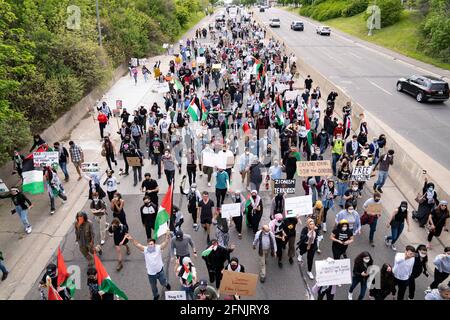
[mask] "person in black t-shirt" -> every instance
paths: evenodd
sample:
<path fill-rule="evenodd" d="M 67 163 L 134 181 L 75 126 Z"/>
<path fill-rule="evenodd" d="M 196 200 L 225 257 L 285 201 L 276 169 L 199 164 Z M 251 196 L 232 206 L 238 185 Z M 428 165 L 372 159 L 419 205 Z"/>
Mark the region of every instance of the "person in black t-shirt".
<path fill-rule="evenodd" d="M 108 230 L 111 235 L 113 235 L 116 253 L 117 253 L 118 260 L 118 264 L 117 265 L 116 270 L 119 271 L 123 268 L 121 248 L 122 245 L 126 247 L 126 251 L 127 255 L 130 255 L 130 249 L 128 245 L 128 240 L 125 236 L 127 235 L 128 231 L 128 226 L 121 223 L 119 219 L 118 218 L 114 218 L 111 223 L 111 225 Z"/>
<path fill-rule="evenodd" d="M 213 215 L 214 202 L 213 201 L 209 199 L 209 195 L 207 191 L 202 192 L 202 199 L 199 203 L 198 210 L 199 210 L 198 214 L 200 217 L 200 221 L 202 226 L 207 233 L 207 243 L 211 242 L 210 241 L 210 228 L 212 223 Z"/>
<path fill-rule="evenodd" d="M 141 191 L 145 193 L 145 196 L 148 196 L 152 202 L 158 206 L 158 197 L 159 187 L 157 181 L 153 179 L 151 179 L 151 174 L 149 173 L 145 173 L 144 178 L 141 185 Z"/>
<path fill-rule="evenodd" d="M 311 75 L 308 75 L 304 82 L 305 84 L 305 88 L 309 90 L 311 90 L 313 81 L 310 76 Z"/>
<path fill-rule="evenodd" d="M 100 291 L 99 286 L 97 274 L 97 270 L 95 268 L 91 267 L 87 269 L 87 285 L 89 289 L 90 296 L 90 300 L 95 301 L 110 300 L 114 300 L 114 295 L 111 293 L 104 293 L 100 294 L 99 289 Z"/>
<path fill-rule="evenodd" d="M 347 259 L 346 252 L 349 244 L 353 242 L 353 232 L 349 228 L 349 223 L 345 220 L 341 220 L 337 226 L 332 232 L 330 238 L 332 241 L 332 245 L 333 259 L 337 260 L 342 256 Z"/>
<path fill-rule="evenodd" d="M 298 222 L 298 221 L 297 217 L 288 217 L 290 218 L 285 218 L 284 223 L 284 231 L 286 235 L 286 242 L 288 247 L 288 251 L 289 263 L 293 264 L 294 260 L 292 259 L 295 257 L 295 253 L 296 247 L 295 249 L 296 231 L 296 226 Z"/>

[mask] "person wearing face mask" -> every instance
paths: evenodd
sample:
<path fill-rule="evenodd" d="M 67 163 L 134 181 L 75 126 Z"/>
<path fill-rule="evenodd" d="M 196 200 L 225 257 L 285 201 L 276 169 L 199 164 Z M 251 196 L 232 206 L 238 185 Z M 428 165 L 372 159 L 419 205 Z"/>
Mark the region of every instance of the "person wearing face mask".
<path fill-rule="evenodd" d="M 275 214 L 275 218 L 271 221 L 270 220 L 269 226 L 275 237 L 277 248 L 276 254 L 278 259 L 278 265 L 281 269 L 283 265 L 282 262 L 282 258 L 283 250 L 285 249 L 286 241 L 286 234 L 284 230 L 285 226 L 282 214 L 278 213 L 279 214 Z"/>
<path fill-rule="evenodd" d="M 224 202 L 227 191 L 229 188 L 230 182 L 228 173 L 222 168 L 218 170 L 216 174 L 216 203 L 218 208 L 220 208 Z"/>
<path fill-rule="evenodd" d="M 448 284 L 442 283 L 438 285 L 437 289 L 434 289 L 427 293 L 425 297 L 425 300 L 450 300 L 450 283 Z"/>
<path fill-rule="evenodd" d="M 217 292 L 212 286 L 208 285 L 208 284 L 207 280 L 201 280 L 198 282 L 199 284 L 196 289 L 195 287 L 194 294 L 194 299 L 197 300 L 218 300 L 219 296 Z"/>
<path fill-rule="evenodd" d="M 282 164 L 285 168 L 286 174 L 286 179 L 293 179 L 297 169 L 296 165 L 297 161 L 301 161 L 301 156 L 294 144 L 287 153 L 284 155 Z"/>
<path fill-rule="evenodd" d="M 347 189 L 344 193 L 343 198 L 344 202 L 351 201 L 355 209 L 356 207 L 357 209 L 358 199 L 362 198 L 362 192 L 359 188 L 358 182 L 352 180 L 350 188 Z"/>
<path fill-rule="evenodd" d="M 374 237 L 378 220 L 381 215 L 381 210 L 378 212 L 371 212 L 370 205 L 377 205 L 381 208 L 382 205 L 381 194 L 375 191 L 373 197 L 372 197 L 365 201 L 364 206 L 363 204 L 364 212 L 361 218 L 361 225 L 369 224 L 370 228 L 369 241 L 372 247 L 375 247 L 374 241 Z"/>
<path fill-rule="evenodd" d="M 111 202 L 111 208 L 113 212 L 113 218 L 118 218 L 121 222 L 123 224 L 127 226 L 128 226 L 125 213 L 124 208 L 125 201 L 122 199 L 122 195 L 119 193 L 117 191 L 114 195 L 113 199 Z"/>
<path fill-rule="evenodd" d="M 393 269 L 395 279 L 395 283 L 398 288 L 397 300 L 404 300 L 404 296 L 407 287 L 409 283 L 409 280 L 413 271 L 414 266 L 415 262 L 416 251 L 414 247 L 410 245 L 407 245 L 404 253 L 400 252 L 395 255 L 395 263 Z"/>
<path fill-rule="evenodd" d="M 174 159 L 169 150 L 170 149 L 166 149 L 162 158 L 163 166 L 167 181 L 168 185 L 171 185 L 175 178 L 175 163 Z"/>
<path fill-rule="evenodd" d="M 114 295 L 113 293 L 105 292 L 101 291 L 99 287 L 97 270 L 93 267 L 89 267 L 87 271 L 87 285 L 89 290 L 90 298 L 91 301 L 103 301 L 114 300 Z"/>
<path fill-rule="evenodd" d="M 320 155 L 323 155 L 327 149 L 329 145 L 330 138 L 328 133 L 326 131 L 323 127 L 319 135 L 317 135 L 316 139 L 316 143 L 320 150 Z"/>
<path fill-rule="evenodd" d="M 333 259 L 338 260 L 336 259 L 341 259 L 341 255 L 344 259 L 348 257 L 346 253 L 349 243 L 350 244 L 354 241 L 353 232 L 349 228 L 349 224 L 347 220 L 341 220 L 334 230 L 331 232 L 330 238 L 332 241 L 332 247 Z"/>
<path fill-rule="evenodd" d="M 238 216 L 232 217 L 232 220 L 235 226 L 238 233 L 238 238 L 242 240 L 242 228 L 243 216 L 245 209 L 245 205 L 246 201 L 240 190 L 236 190 L 232 196 L 232 199 L 233 203 L 240 203 L 241 208 L 240 212 L 240 216 Z"/>
<path fill-rule="evenodd" d="M 419 203 L 418 210 L 413 213 L 413 218 L 418 221 L 421 228 L 424 228 L 428 221 L 429 216 L 431 212 L 439 203 L 434 183 L 428 181 L 428 180 L 425 176 L 425 181 L 423 189 L 421 194 L 418 194 L 415 200 Z"/>
<path fill-rule="evenodd" d="M 415 290 L 415 280 L 423 273 L 427 278 L 429 275 L 427 268 L 428 258 L 427 253 L 427 249 L 425 245 L 422 244 L 417 247 L 416 252 L 414 264 L 412 273 L 409 279 L 408 286 L 409 291 L 408 300 L 414 300 Z"/>
<path fill-rule="evenodd" d="M 145 173 L 144 175 L 144 179 L 142 182 L 141 187 L 141 191 L 145 193 L 145 196 L 149 197 L 152 202 L 153 203 L 157 205 L 158 205 L 158 197 L 159 187 L 157 181 L 151 178 L 151 174 L 149 173 Z"/>
<path fill-rule="evenodd" d="M 434 279 L 432 283 L 430 284 L 430 288 L 433 289 L 437 288 L 439 284 L 445 281 L 448 277 L 450 273 L 450 247 L 448 246 L 444 248 L 444 253 L 436 256 L 434 261 L 432 262 L 435 266 L 434 273 Z"/>
<path fill-rule="evenodd" d="M 269 176 L 271 180 L 271 186 L 273 191 L 273 195 L 275 193 L 274 188 L 274 180 L 281 179 L 282 177 L 282 168 L 277 160 L 274 160 L 273 164 L 269 169 L 268 177 Z"/>
<path fill-rule="evenodd" d="M 186 296 L 187 300 L 194 300 L 194 288 L 197 281 L 197 274 L 196 269 L 192 261 L 189 257 L 184 257 L 181 261 L 181 266 L 179 260 L 176 260 L 174 268 L 175 274 L 179 279 L 181 286 L 181 290 L 186 292 Z"/>
<path fill-rule="evenodd" d="M 314 256 L 317 250 L 317 245 L 318 239 L 320 232 L 315 224 L 313 219 L 308 218 L 306 222 L 306 226 L 302 230 L 300 235 L 300 239 L 297 244 L 297 248 L 299 249 L 299 253 L 298 258 L 299 263 L 303 264 L 303 259 L 302 257 L 304 253 L 307 253 L 307 273 L 310 279 L 313 280 L 315 276 L 311 273 L 314 260 Z"/>
<path fill-rule="evenodd" d="M 108 197 L 109 201 L 111 202 L 114 196 L 114 195 L 117 191 L 117 186 L 119 183 L 115 177 L 113 176 L 114 172 L 113 170 L 106 170 L 107 177 L 103 183 L 103 185 L 106 185 L 106 190 Z"/>
<path fill-rule="evenodd" d="M 229 222 L 227 218 L 223 218 L 221 214 L 221 209 L 222 208 L 218 207 L 214 215 L 213 220 L 213 225 L 215 225 L 216 229 L 216 236 L 220 246 L 227 247 L 228 247 L 229 239 L 230 239 L 229 232 Z"/>
<path fill-rule="evenodd" d="M 152 229 L 154 229 L 155 222 L 156 218 L 156 214 L 158 209 L 157 204 L 154 203 L 149 196 L 145 196 L 143 199 L 144 203 L 140 208 L 141 220 L 146 232 L 147 240 L 148 242 L 152 237 Z"/>
<path fill-rule="evenodd" d="M 345 209 L 340 211 L 336 216 L 335 223 L 337 224 L 342 220 L 347 220 L 349 224 L 349 229 L 353 232 L 353 236 L 354 235 L 360 234 L 361 230 L 361 224 L 360 217 L 358 213 L 354 208 L 351 202 L 347 202 L 345 205 Z"/>
<path fill-rule="evenodd" d="M 194 230 L 197 231 L 199 227 L 197 223 L 197 215 L 199 203 L 202 199 L 201 195 L 199 190 L 197 190 L 197 184 L 193 183 L 190 188 L 188 192 L 186 193 L 183 191 L 182 193 L 187 196 L 188 205 L 187 203 L 188 212 L 192 215 L 193 227 Z"/>
<path fill-rule="evenodd" d="M 240 160 L 240 173 L 242 177 L 242 183 L 243 185 L 246 178 L 246 187 L 249 188 L 250 178 L 250 172 L 249 172 L 252 161 L 253 163 L 254 156 L 255 155 L 251 154 L 248 148 L 245 148 L 245 151 L 244 155 L 241 155 Z"/>
<path fill-rule="evenodd" d="M 147 272 L 153 295 L 153 300 L 158 300 L 160 296 L 158 290 L 157 285 L 157 281 L 168 290 L 170 291 L 171 287 L 167 280 L 164 270 L 164 265 L 162 257 L 162 252 L 168 245 L 170 241 L 170 231 L 167 229 L 164 241 L 159 245 L 156 244 L 156 240 L 152 239 L 148 242 L 147 246 L 142 245 L 129 234 L 125 235 L 127 239 L 133 242 L 134 246 L 136 246 L 144 255 Z"/>
<path fill-rule="evenodd" d="M 361 283 L 361 288 L 360 293 L 357 300 L 363 300 L 366 292 L 367 286 L 367 281 L 369 277 L 368 268 L 369 266 L 373 265 L 373 260 L 369 252 L 366 251 L 359 254 L 355 259 L 353 270 L 352 283 L 349 290 L 348 295 L 348 300 L 353 300 L 353 292 L 357 285 Z"/>
<path fill-rule="evenodd" d="M 127 255 L 130 255 L 130 249 L 128 245 L 128 240 L 126 236 L 128 232 L 128 226 L 122 224 L 118 218 L 114 218 L 111 223 L 111 225 L 108 230 L 109 234 L 113 236 L 114 240 L 115 248 L 118 260 L 118 264 L 117 265 L 116 270 L 119 271 L 123 268 L 121 246 L 125 246 Z"/>
<path fill-rule="evenodd" d="M 164 142 L 160 139 L 159 134 L 155 133 L 154 137 L 150 144 L 149 149 L 149 151 L 152 157 L 153 161 L 157 164 L 158 168 L 158 179 L 162 178 L 161 177 L 161 161 L 164 150 Z"/>
<path fill-rule="evenodd" d="M 224 270 L 235 272 L 238 272 L 245 273 L 245 269 L 244 265 L 240 264 L 238 259 L 237 257 L 233 257 L 230 259 L 230 263 L 226 266 Z M 231 296 L 224 296 L 224 300 L 240 300 L 240 296 L 238 295 L 235 295 Z"/>
<path fill-rule="evenodd" d="M 322 201 L 324 209 L 323 215 L 322 230 L 325 234 L 327 231 L 327 215 L 328 211 L 334 207 L 334 199 L 337 197 L 338 193 L 334 180 L 328 179 L 327 182 L 322 185 L 322 189 L 320 193 L 322 194 Z"/>
<path fill-rule="evenodd" d="M 11 210 L 11 214 L 17 213 L 23 225 L 26 234 L 30 234 L 32 230 L 32 227 L 28 219 L 28 210 L 32 208 L 33 206 L 32 202 L 17 188 L 11 188 L 10 193 L 0 194 L 0 199 L 10 198 L 15 208 Z"/>
<path fill-rule="evenodd" d="M 77 213 L 76 218 L 74 225 L 75 234 L 76 238 L 76 242 L 78 243 L 80 251 L 84 257 L 88 260 L 89 266 L 93 266 L 94 263 L 92 254 L 94 253 L 94 241 L 95 237 L 92 222 L 88 220 L 88 215 L 82 211 Z"/>
<path fill-rule="evenodd" d="M 173 238 L 172 236 L 171 247 L 171 252 L 173 252 L 174 258 L 175 260 L 176 258 L 180 264 L 185 257 L 190 257 L 190 252 L 189 247 L 191 247 L 195 258 L 196 256 L 197 258 L 197 251 L 190 235 L 186 234 L 180 230 L 179 230 L 175 232 L 175 236 Z"/>
<path fill-rule="evenodd" d="M 387 228 L 391 228 L 391 236 L 385 236 L 385 242 L 386 246 L 390 246 L 392 250 L 396 251 L 395 243 L 400 236 L 404 228 L 405 220 L 408 227 L 408 232 L 410 232 L 410 224 L 408 216 L 408 204 L 406 201 L 402 201 L 399 207 L 393 211 L 389 220 L 386 225 Z"/>
<path fill-rule="evenodd" d="M 95 221 L 98 222 L 101 239 L 100 245 L 104 245 L 106 238 L 106 229 L 108 228 L 108 224 L 106 221 L 106 215 L 107 215 L 105 202 L 99 198 L 98 192 L 94 192 L 92 196 L 93 196 L 93 198 L 90 205 L 91 212 L 94 216 Z"/>
<path fill-rule="evenodd" d="M 344 145 L 345 143 L 343 139 L 342 141 L 342 134 L 338 134 L 335 139 L 331 142 L 332 150 L 332 165 L 333 175 L 336 176 L 337 168 L 337 163 L 339 159 L 340 159 L 344 152 Z"/>
<path fill-rule="evenodd" d="M 212 239 L 211 244 L 207 249 L 202 252 L 202 258 L 205 262 L 208 271 L 209 277 L 211 283 L 216 282 L 216 289 L 220 288 L 220 284 L 222 277 L 222 271 L 224 268 L 224 263 L 230 260 L 230 254 L 235 248 L 234 244 L 230 247 L 224 247 L 220 245 L 217 239 Z"/>
<path fill-rule="evenodd" d="M 375 182 L 373 187 L 374 191 L 377 191 L 381 193 L 383 192 L 381 188 L 383 187 L 388 175 L 389 168 L 394 164 L 394 150 L 390 149 L 387 154 L 382 155 L 380 158 L 379 162 L 377 162 L 373 169 L 373 173 L 379 167 L 378 177 L 376 182 Z"/>
<path fill-rule="evenodd" d="M 258 159 L 254 159 L 250 167 L 249 172 L 250 187 L 252 190 L 256 190 L 259 192 L 263 179 L 262 174 L 262 170 L 263 166 L 259 160 Z"/>
<path fill-rule="evenodd" d="M 369 297 L 375 300 L 385 300 L 391 293 L 393 299 L 395 299 L 396 291 L 395 283 L 395 279 L 392 271 L 392 267 L 386 263 L 382 267 L 380 273 L 380 289 L 369 289 Z"/>
<path fill-rule="evenodd" d="M 447 232 L 448 230 L 447 226 L 447 221 L 450 216 L 448 208 L 448 202 L 442 199 L 437 207 L 432 210 L 430 215 L 428 219 L 429 233 L 427 238 L 428 242 L 427 247 L 431 249 L 431 242 L 433 237 L 438 238 L 441 234 L 444 228 Z"/>
<path fill-rule="evenodd" d="M 207 175 L 208 188 L 209 187 L 211 187 L 211 179 L 213 172 L 213 167 L 203 165 L 203 173 Z M 215 154 L 214 152 L 211 148 L 209 144 L 207 144 L 204 149 L 205 150 L 201 151 L 202 157 L 200 158 L 204 159 L 205 158 L 205 154 L 209 154 L 209 156 L 215 156 Z M 203 163 L 204 163 L 203 159 L 202 162 Z"/>
<path fill-rule="evenodd" d="M 259 224 L 262 216 L 263 214 L 263 204 L 261 199 L 256 190 L 252 190 L 250 199 L 246 202 L 246 217 L 248 227 L 252 229 L 254 233 L 255 234 L 256 234 L 259 228 Z"/>
<path fill-rule="evenodd" d="M 253 243 L 253 249 L 258 251 L 260 268 L 260 272 L 259 274 L 261 283 L 264 283 L 266 279 L 266 259 L 270 254 L 273 258 L 277 249 L 275 235 L 270 231 L 270 227 L 268 225 L 264 225 L 257 233 L 256 231 L 255 237 Z"/>
<path fill-rule="evenodd" d="M 212 223 L 213 215 L 214 202 L 209 199 L 209 195 L 207 191 L 202 192 L 202 199 L 203 200 L 199 201 L 198 208 L 198 214 L 200 217 L 200 221 L 202 226 L 206 232 L 207 234 L 207 242 L 209 245 L 210 239 L 210 228 Z"/>
<path fill-rule="evenodd" d="M 278 193 L 273 199 L 271 203 L 271 210 L 270 219 L 274 219 L 276 214 L 282 214 L 284 217 L 285 213 L 285 194 L 283 193 Z"/>

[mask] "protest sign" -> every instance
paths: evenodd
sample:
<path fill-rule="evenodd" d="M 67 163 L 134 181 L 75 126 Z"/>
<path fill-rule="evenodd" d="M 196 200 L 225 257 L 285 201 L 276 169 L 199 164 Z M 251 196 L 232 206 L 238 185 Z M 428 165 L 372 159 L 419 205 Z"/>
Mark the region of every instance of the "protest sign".
<path fill-rule="evenodd" d="M 226 295 L 252 296 L 255 296 L 256 290 L 258 276 L 257 274 L 236 272 L 225 270 L 223 272 L 223 276 L 220 287 L 220 293 Z"/>
<path fill-rule="evenodd" d="M 295 190 L 296 180 L 294 179 L 275 179 L 274 182 L 274 193 L 277 194 L 283 193 L 290 194 L 295 194 Z"/>
<path fill-rule="evenodd" d="M 169 48 L 169 44 L 168 43 L 164 43 L 163 46 L 164 50 L 165 49 Z"/>
<path fill-rule="evenodd" d="M 381 215 L 382 211 L 382 205 L 379 203 L 371 203 L 373 204 L 369 204 L 367 210 L 365 210 L 369 213 Z"/>
<path fill-rule="evenodd" d="M 226 219 L 233 217 L 239 217 L 241 214 L 241 203 L 233 203 L 231 204 L 223 204 L 221 208 L 221 214 L 222 218 L 228 218 Z"/>
<path fill-rule="evenodd" d="M 59 153 L 57 152 L 34 152 L 33 155 L 33 161 L 34 167 L 39 167 L 50 166 L 54 164 L 58 164 L 59 162 Z"/>
<path fill-rule="evenodd" d="M 315 261 L 317 286 L 339 285 L 351 283 L 351 266 L 350 259 L 342 259 L 338 260 L 329 259 L 323 260 Z"/>
<path fill-rule="evenodd" d="M 166 82 L 162 82 L 164 83 L 159 83 L 155 85 L 155 91 L 162 94 L 165 93 L 170 92 L 170 88 L 168 83 Z"/>
<path fill-rule="evenodd" d="M 138 167 L 142 166 L 141 159 L 138 157 L 127 157 L 127 161 L 129 165 L 129 166 L 134 167 Z"/>
<path fill-rule="evenodd" d="M 221 70 L 222 68 L 221 64 L 213 64 L 212 66 L 212 70 Z"/>
<path fill-rule="evenodd" d="M 297 174 L 302 177 L 319 176 L 332 176 L 333 174 L 331 166 L 330 160 L 323 160 L 321 161 L 297 161 Z"/>
<path fill-rule="evenodd" d="M 278 82 L 275 86 L 278 92 L 281 93 L 284 91 L 289 90 L 289 86 L 285 84 L 279 83 Z"/>
<path fill-rule="evenodd" d="M 308 196 L 303 196 L 287 198 L 285 199 L 286 217 L 295 217 L 301 215 L 308 215 L 312 214 L 312 195 L 306 195 Z"/>
<path fill-rule="evenodd" d="M 9 190 L 5 183 L 4 184 L 3 180 L 0 179 L 0 193 L 10 192 L 9 191 Z"/>
<path fill-rule="evenodd" d="M 220 152 L 217 154 L 216 155 L 216 164 L 217 168 L 222 169 L 226 169 L 227 161 L 227 157 L 226 153 Z"/>
<path fill-rule="evenodd" d="M 123 105 L 123 101 L 121 100 L 116 100 L 116 109 L 122 109 Z"/>
<path fill-rule="evenodd" d="M 300 94 L 298 90 L 294 90 L 292 91 L 286 91 L 284 94 L 285 100 L 288 101 L 292 101 L 296 99 Z"/>
<path fill-rule="evenodd" d="M 206 63 L 206 58 L 202 56 L 198 56 L 196 60 L 198 65 L 205 65 Z"/>
<path fill-rule="evenodd" d="M 215 153 L 213 152 L 203 152 L 202 155 L 202 162 L 203 166 L 209 167 L 213 167 L 214 168 L 217 164 L 217 158 Z"/>
<path fill-rule="evenodd" d="M 187 300 L 186 297 L 186 292 L 184 291 L 165 291 L 165 300 Z"/>
<path fill-rule="evenodd" d="M 96 173 L 100 171 L 100 167 L 98 163 L 96 162 L 86 162 L 81 164 L 81 171 L 85 173 Z"/>
<path fill-rule="evenodd" d="M 369 181 L 371 176 L 372 170 L 372 166 L 358 166 L 353 169 L 351 177 L 351 181 L 359 181 L 357 182 L 365 181 Z"/>

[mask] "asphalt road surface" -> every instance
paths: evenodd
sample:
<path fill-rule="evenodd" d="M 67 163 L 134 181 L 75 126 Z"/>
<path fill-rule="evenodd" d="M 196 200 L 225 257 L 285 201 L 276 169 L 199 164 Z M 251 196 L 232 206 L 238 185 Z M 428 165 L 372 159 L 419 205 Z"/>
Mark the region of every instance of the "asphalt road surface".
<path fill-rule="evenodd" d="M 285 44 L 295 51 L 297 57 L 301 57 L 307 63 L 338 86 L 357 102 L 388 125 L 417 146 L 421 150 L 450 170 L 450 143 L 450 102 L 442 103 L 417 103 L 414 97 L 396 91 L 396 83 L 398 78 L 415 74 L 425 73 L 403 62 L 393 59 L 370 48 L 356 44 L 351 40 L 335 33 L 332 28 L 331 36 L 321 36 L 316 33 L 316 25 L 296 15 L 277 8 L 271 8 L 263 13 L 254 11 L 268 27 L 270 18 L 280 18 L 282 27 L 271 29 L 284 40 Z M 303 20 L 306 28 L 303 32 L 290 30 L 290 23 L 295 20 Z"/>

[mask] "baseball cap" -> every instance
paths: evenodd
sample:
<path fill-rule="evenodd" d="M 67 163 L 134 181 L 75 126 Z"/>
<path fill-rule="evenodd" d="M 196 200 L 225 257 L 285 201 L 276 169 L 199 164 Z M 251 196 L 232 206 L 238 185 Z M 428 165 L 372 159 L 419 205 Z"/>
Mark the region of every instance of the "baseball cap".
<path fill-rule="evenodd" d="M 203 290 L 205 290 L 207 288 L 208 284 L 207 280 L 203 280 L 205 279 L 199 281 L 199 288 Z"/>

